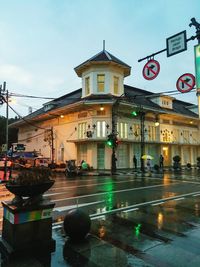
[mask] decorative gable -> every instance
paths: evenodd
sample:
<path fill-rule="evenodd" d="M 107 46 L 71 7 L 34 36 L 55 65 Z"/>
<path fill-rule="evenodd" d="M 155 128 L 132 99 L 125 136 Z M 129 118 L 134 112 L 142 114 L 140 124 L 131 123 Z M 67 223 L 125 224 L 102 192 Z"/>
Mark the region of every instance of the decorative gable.
<path fill-rule="evenodd" d="M 175 98 L 168 96 L 156 96 L 158 97 L 153 97 L 152 96 L 151 101 L 157 104 L 161 107 L 163 108 L 172 109 L 173 107 L 173 99 Z"/>

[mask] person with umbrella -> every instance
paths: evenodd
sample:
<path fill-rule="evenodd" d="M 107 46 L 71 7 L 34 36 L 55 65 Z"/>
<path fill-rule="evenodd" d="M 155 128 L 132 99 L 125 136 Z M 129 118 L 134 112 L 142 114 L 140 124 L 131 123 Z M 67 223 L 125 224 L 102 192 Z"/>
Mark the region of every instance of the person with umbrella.
<path fill-rule="evenodd" d="M 147 172 L 148 171 L 151 175 L 151 159 L 152 161 L 153 157 L 149 155 L 143 155 L 142 158 L 143 159 L 147 160 L 146 161 Z"/>

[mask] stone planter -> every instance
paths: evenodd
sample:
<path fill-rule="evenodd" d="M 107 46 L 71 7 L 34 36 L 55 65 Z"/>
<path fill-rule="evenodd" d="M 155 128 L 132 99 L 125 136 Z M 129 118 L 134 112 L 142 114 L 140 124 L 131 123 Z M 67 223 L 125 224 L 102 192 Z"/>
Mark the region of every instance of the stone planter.
<path fill-rule="evenodd" d="M 55 181 L 48 178 L 45 174 L 42 176 L 36 174 L 34 177 L 33 172 L 23 175 L 22 173 L 20 179 L 15 179 L 11 180 L 5 185 L 8 191 L 16 195 L 12 201 L 2 202 L 3 208 L 3 223 L 2 236 L 0 239 L 0 251 L 5 258 L 11 258 L 14 256 L 23 256 L 24 253 L 29 254 L 51 253 L 51 252 L 55 251 L 55 240 L 52 239 L 52 211 L 55 204 L 47 200 L 43 199 L 43 193 L 52 187 Z M 20 182 L 24 182 L 21 185 Z"/>

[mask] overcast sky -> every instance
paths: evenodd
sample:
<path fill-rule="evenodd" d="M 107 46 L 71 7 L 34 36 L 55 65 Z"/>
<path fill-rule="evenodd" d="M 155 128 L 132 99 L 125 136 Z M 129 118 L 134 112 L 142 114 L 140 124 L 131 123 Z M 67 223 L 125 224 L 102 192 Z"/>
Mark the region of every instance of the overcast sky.
<path fill-rule="evenodd" d="M 101 51 L 103 47 L 103 40 L 106 40 L 106 50 L 132 67 L 131 75 L 124 80 L 126 84 L 154 92 L 160 92 L 176 90 L 176 81 L 182 74 L 187 73 L 195 74 L 193 46 L 197 44 L 197 40 L 188 42 L 188 50 L 168 58 L 165 52 L 154 57 L 160 64 L 161 70 L 157 78 L 151 81 L 145 80 L 142 75 L 142 69 L 147 61 L 137 63 L 139 59 L 166 48 L 166 38 L 167 38 L 186 29 L 188 38 L 195 34 L 195 28 L 189 27 L 190 19 L 194 16 L 200 23 L 200 0 L 194 0 L 190 1 L 184 0 L 100 0 L 23 0 L 0 0 L 0 84 L 6 81 L 9 92 L 29 95 L 49 97 L 58 97 L 81 87 L 81 80 L 74 71 L 74 67 Z M 23 116 L 28 114 L 28 107 L 32 106 L 33 110 L 40 108 L 46 100 L 41 101 L 25 98 L 16 98 L 16 103 L 13 102 L 12 107 Z M 197 104 L 195 92 L 175 95 L 178 99 Z M 0 115 L 5 116 L 5 104 L 0 109 Z M 10 117 L 14 117 L 14 113 L 10 111 Z"/>

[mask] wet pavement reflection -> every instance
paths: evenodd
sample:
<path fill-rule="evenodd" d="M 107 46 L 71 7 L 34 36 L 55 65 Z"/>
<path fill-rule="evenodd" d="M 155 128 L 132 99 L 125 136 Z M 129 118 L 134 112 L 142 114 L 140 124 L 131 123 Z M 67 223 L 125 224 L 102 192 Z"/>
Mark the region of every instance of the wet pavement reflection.
<path fill-rule="evenodd" d="M 53 213 L 53 237 L 56 241 L 56 252 L 52 254 L 48 262 L 49 254 L 45 260 L 32 258 L 35 265 L 28 259 L 21 261 L 21 266 L 15 262 L 15 267 L 28 266 L 49 266 L 53 267 L 68 266 L 139 266 L 151 267 L 156 266 L 162 267 L 169 266 L 189 266 L 193 267 L 200 266 L 200 257 L 199 253 L 200 241 L 200 174 L 197 170 L 180 174 L 167 172 L 159 176 L 143 177 L 134 174 L 128 175 L 118 175 L 113 177 L 107 176 L 90 176 L 71 179 L 67 179 L 63 174 L 57 174 L 55 184 L 45 195 L 45 197 L 56 203 Z M 91 216 L 92 224 L 90 233 L 84 242 L 78 243 L 72 243 L 65 234 L 62 227 L 62 222 L 65 216 L 68 211 L 77 207 L 82 209 Z M 14 197 L 5 188 L 2 183 L 0 186 L 0 199 L 5 200 Z M 2 220 L 2 207 L 0 215 Z"/>

